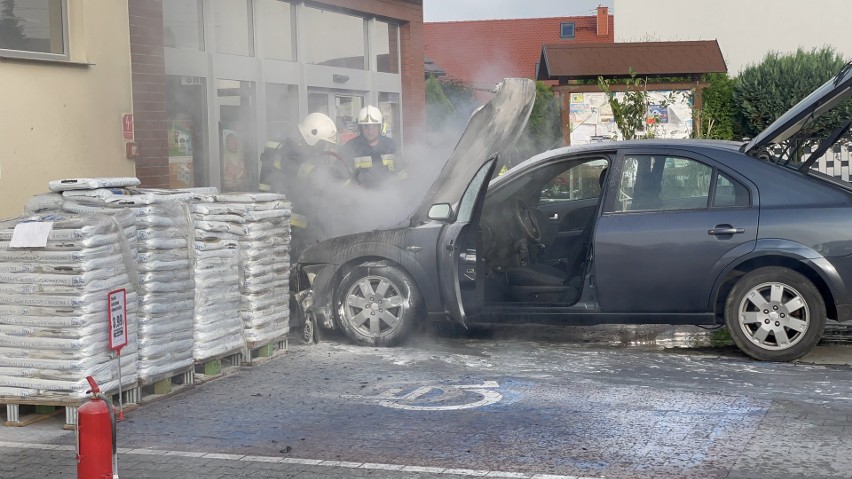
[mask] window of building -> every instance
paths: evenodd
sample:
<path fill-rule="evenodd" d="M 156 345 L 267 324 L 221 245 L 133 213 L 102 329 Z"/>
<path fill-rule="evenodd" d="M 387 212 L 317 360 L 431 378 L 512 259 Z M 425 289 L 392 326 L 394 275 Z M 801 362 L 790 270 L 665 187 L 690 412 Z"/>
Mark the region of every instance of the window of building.
<path fill-rule="evenodd" d="M 376 55 L 374 59 L 378 72 L 399 74 L 399 29 L 398 25 L 376 21 L 374 38 L 371 46 Z"/>
<path fill-rule="evenodd" d="M 400 111 L 400 93 L 382 92 L 379 95 L 379 102 L 378 107 L 382 113 L 383 117 L 382 133 L 389 138 L 395 138 L 398 143 L 400 136 L 400 128 L 401 124 Z"/>
<path fill-rule="evenodd" d="M 299 121 L 299 105 L 298 87 L 294 85 L 266 83 L 267 113 L 267 123 L 268 139 L 282 140 L 293 134 L 297 131 L 297 125 Z"/>
<path fill-rule="evenodd" d="M 67 0 L 30 0 L 23 2 L 3 1 L 0 5 L 0 56 L 55 60 L 68 60 L 67 5 Z"/>
<path fill-rule="evenodd" d="M 366 37 L 365 22 L 363 18 L 311 7 L 305 7 L 303 18 L 306 44 L 303 49 L 306 56 L 305 61 L 312 64 L 365 70 L 369 67 L 366 54 Z"/>
<path fill-rule="evenodd" d="M 254 56 L 253 38 L 253 28 L 251 10 L 251 3 L 244 0 L 218 0 L 212 2 L 217 52 L 222 53 L 243 56 Z"/>
<path fill-rule="evenodd" d="M 562 22 L 560 28 L 560 38 L 567 39 L 571 39 L 575 37 L 575 22 Z"/>
<path fill-rule="evenodd" d="M 170 0 L 163 3 L 164 46 L 168 47 L 193 50 L 204 50 L 201 3 L 197 0 Z"/>
<path fill-rule="evenodd" d="M 207 100 L 206 79 L 202 77 L 170 75 L 166 77 L 167 101 L 166 105 L 168 122 L 167 126 L 169 166 L 169 188 L 186 188 L 210 183 L 204 161 L 207 157 Z"/>
<path fill-rule="evenodd" d="M 295 17 L 293 4 L 276 0 L 256 0 L 261 39 L 264 57 L 270 59 L 292 61 L 296 61 L 294 34 L 295 30 L 294 25 Z"/>
<path fill-rule="evenodd" d="M 219 79 L 216 82 L 216 98 L 220 121 L 221 187 L 222 191 L 250 191 L 257 189 L 257 160 L 255 144 L 256 140 L 255 115 L 255 86 L 253 82 Z"/>

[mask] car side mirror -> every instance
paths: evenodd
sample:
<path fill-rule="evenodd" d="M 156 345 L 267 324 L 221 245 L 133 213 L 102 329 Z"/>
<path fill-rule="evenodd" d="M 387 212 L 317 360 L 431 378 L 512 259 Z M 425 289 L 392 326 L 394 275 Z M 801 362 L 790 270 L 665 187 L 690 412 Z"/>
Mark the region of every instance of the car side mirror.
<path fill-rule="evenodd" d="M 440 221 L 446 221 L 452 218 L 452 208 L 450 204 L 446 203 L 439 203 L 431 206 L 427 218 Z"/>

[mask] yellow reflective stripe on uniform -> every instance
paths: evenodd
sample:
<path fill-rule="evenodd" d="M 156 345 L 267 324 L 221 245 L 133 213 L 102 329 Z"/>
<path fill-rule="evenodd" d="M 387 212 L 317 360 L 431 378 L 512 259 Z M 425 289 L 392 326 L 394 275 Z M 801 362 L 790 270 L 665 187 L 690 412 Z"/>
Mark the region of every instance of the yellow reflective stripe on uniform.
<path fill-rule="evenodd" d="M 300 214 L 295 213 L 291 213 L 291 218 L 290 222 L 291 226 L 299 228 L 306 228 L 308 222 L 306 217 Z"/>
<path fill-rule="evenodd" d="M 278 170 L 281 170 L 282 166 L 281 159 L 277 157 L 273 163 L 273 167 Z"/>
<path fill-rule="evenodd" d="M 271 186 L 267 184 L 264 183 L 260 183 L 258 187 L 259 190 L 263 192 L 266 192 L 271 191 Z"/>
<path fill-rule="evenodd" d="M 282 143 L 274 141 L 268 141 L 265 145 L 266 148 L 271 148 L 276 149 L 281 147 L 282 145 Z"/>
<path fill-rule="evenodd" d="M 393 154 L 384 154 L 382 155 L 381 156 L 382 160 L 382 164 L 390 171 L 394 171 L 395 169 L 395 165 L 394 160 L 395 158 Z"/>
<path fill-rule="evenodd" d="M 373 165 L 373 161 L 371 156 L 361 156 L 353 158 L 354 164 L 355 169 L 371 168 Z"/>
<path fill-rule="evenodd" d="M 311 163 L 307 163 L 302 165 L 299 169 L 297 173 L 297 178 L 301 180 L 307 179 L 316 167 L 317 165 Z"/>

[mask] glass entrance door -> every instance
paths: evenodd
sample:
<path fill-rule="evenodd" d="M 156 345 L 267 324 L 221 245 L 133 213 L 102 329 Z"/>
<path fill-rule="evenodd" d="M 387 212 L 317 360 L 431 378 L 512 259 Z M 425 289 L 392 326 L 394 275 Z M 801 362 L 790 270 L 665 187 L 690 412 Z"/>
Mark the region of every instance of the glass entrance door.
<path fill-rule="evenodd" d="M 327 115 L 334 120 L 338 131 L 338 147 L 358 135 L 357 116 L 365 104 L 365 94 L 361 92 L 318 90 L 308 90 L 308 113 L 319 112 Z"/>

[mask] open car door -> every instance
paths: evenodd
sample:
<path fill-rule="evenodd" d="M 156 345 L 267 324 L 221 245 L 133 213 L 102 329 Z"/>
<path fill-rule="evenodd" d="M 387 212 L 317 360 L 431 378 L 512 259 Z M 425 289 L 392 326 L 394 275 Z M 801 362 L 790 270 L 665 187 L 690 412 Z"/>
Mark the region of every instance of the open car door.
<path fill-rule="evenodd" d="M 463 246 L 469 244 L 466 240 L 469 235 L 478 233 L 479 220 L 489 180 L 492 176 L 498 159 L 493 157 L 482 166 L 469 184 L 454 214 L 455 220 L 444 228 L 439 239 L 438 263 L 439 277 L 443 302 L 450 316 L 463 324 L 465 319 L 465 299 L 475 295 L 477 252 L 468 250 Z"/>

